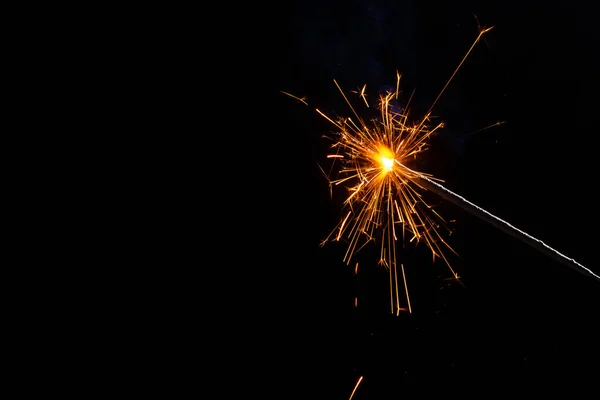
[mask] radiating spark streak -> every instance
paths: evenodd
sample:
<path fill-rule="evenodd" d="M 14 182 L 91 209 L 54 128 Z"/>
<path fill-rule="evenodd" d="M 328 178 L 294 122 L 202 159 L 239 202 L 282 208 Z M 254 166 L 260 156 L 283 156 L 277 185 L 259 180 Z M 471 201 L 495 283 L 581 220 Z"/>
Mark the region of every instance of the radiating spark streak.
<path fill-rule="evenodd" d="M 366 88 L 366 84 L 365 84 L 362 89 L 360 93 L 360 95 L 363 99 L 367 107 L 369 107 L 368 100 L 367 102 L 366 96 L 366 92 L 365 94 Z"/>
<path fill-rule="evenodd" d="M 393 286 L 393 278 L 392 280 L 393 272 L 393 268 L 390 267 L 389 270 L 389 278 L 390 298 L 390 304 L 391 312 L 393 315 L 394 311 L 394 305 Z"/>
<path fill-rule="evenodd" d="M 430 114 L 437 102 L 444 92 L 456 74 L 475 46 L 480 40 L 482 36 L 494 27 L 490 27 L 485 29 L 480 30 L 480 32 L 478 36 L 469 49 L 455 70 L 442 89 L 434 101 L 430 106 L 429 111 L 425 115 L 425 117 L 422 123 L 428 118 Z"/>
<path fill-rule="evenodd" d="M 413 90 L 410 97 L 409 98 L 407 103 L 405 107 L 405 122 L 408 116 L 409 110 L 409 108 L 410 104 L 416 89 L 413 89 Z"/>
<path fill-rule="evenodd" d="M 354 272 L 356 276 L 358 274 L 358 270 L 359 264 L 357 261 Z"/>
<path fill-rule="evenodd" d="M 350 91 L 359 95 L 363 100 L 366 106 L 367 107 L 369 108 L 370 107 L 366 98 L 367 94 L 366 93 L 366 88 L 367 84 L 363 85 L 362 89 L 359 90 L 361 91 Z"/>
<path fill-rule="evenodd" d="M 346 102 L 349 106 L 356 117 L 358 121 L 360 119 L 359 115 L 358 115 L 348 99 L 347 98 L 343 91 L 335 79 L 334 78 L 334 83 L 335 83 L 338 89 L 344 98 Z"/>
<path fill-rule="evenodd" d="M 401 77 L 401 75 L 397 70 L 396 72 L 397 78 L 396 93 L 395 91 L 396 97 L 395 96 L 396 100 L 398 98 L 399 88 L 400 81 Z"/>
<path fill-rule="evenodd" d="M 398 278 L 397 267 L 398 266 L 394 265 L 395 284 L 396 296 L 396 300 L 397 310 L 396 314 L 397 316 L 400 310 L 400 304 L 398 288 Z"/>
<path fill-rule="evenodd" d="M 339 240 L 344 228 L 344 226 L 347 220 L 351 213 L 352 212 L 348 212 L 347 216 L 346 217 L 343 221 L 339 229 L 339 233 L 336 239 L 336 240 L 340 241 Z"/>
<path fill-rule="evenodd" d="M 308 106 L 308 103 L 304 100 L 306 100 L 306 97 L 300 98 L 284 91 L 280 91 L 280 92 L 293 98 L 303 103 Z"/>
<path fill-rule="evenodd" d="M 317 164 L 318 168 L 327 180 L 329 184 L 330 198 L 333 198 L 333 188 L 329 178 L 329 176 L 317 162 Z"/>
<path fill-rule="evenodd" d="M 405 273 L 403 264 L 401 264 L 401 266 L 405 290 L 407 297 L 408 306 L 409 310 L 409 313 L 412 313 L 411 305 L 410 303 L 410 299 L 408 295 L 408 288 Z"/>
<path fill-rule="evenodd" d="M 320 110 L 316 109 L 316 110 L 319 114 L 325 118 L 333 124 L 340 129 L 343 129 L 342 126 L 338 125 L 339 124 L 335 122 L 328 117 L 323 113 Z"/>
<path fill-rule="evenodd" d="M 466 136 L 470 136 L 483 131 L 489 129 L 493 127 L 502 125 L 503 124 L 507 122 L 505 121 L 498 121 L 495 123 L 490 125 L 473 132 L 466 135 Z"/>
<path fill-rule="evenodd" d="M 352 400 L 352 398 L 354 395 L 358 387 L 363 379 L 363 376 L 360 376 L 350 396 L 349 400 Z"/>

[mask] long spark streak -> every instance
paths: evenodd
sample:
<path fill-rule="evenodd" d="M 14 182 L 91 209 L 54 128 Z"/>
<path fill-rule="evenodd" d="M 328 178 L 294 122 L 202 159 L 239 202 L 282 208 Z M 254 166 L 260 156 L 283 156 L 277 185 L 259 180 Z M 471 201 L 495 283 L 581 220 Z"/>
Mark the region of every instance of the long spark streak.
<path fill-rule="evenodd" d="M 403 264 L 401 264 L 402 271 L 404 284 L 406 292 L 408 292 L 408 289 L 405 275 L 404 268 Z M 408 300 L 408 304 L 409 312 L 412 312 L 410 301 L 409 297 Z"/>
<path fill-rule="evenodd" d="M 352 400 L 352 398 L 354 395 L 358 387 L 363 379 L 363 376 L 360 376 L 350 396 L 349 400 Z"/>
<path fill-rule="evenodd" d="M 280 91 L 280 92 L 297 100 L 305 104 L 306 105 L 308 105 L 307 101 L 306 103 L 306 98 L 301 98 L 293 95 L 289 93 L 284 91 Z"/>
<path fill-rule="evenodd" d="M 427 118 L 448 86 L 468 56 L 479 41 L 486 32 L 490 31 L 494 27 L 490 27 L 485 29 L 480 30 L 480 32 L 478 36 L 473 43 L 457 67 L 454 72 L 448 80 L 434 101 L 430 106 L 429 111 L 425 114 L 425 118 Z"/>

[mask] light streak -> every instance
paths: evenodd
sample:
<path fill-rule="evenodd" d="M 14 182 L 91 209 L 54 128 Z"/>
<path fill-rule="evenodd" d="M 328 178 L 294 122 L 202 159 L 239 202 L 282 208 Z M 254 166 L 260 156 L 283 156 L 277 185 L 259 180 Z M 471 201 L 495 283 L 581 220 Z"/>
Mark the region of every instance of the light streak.
<path fill-rule="evenodd" d="M 353 400 L 352 399 L 356 391 L 363 379 L 363 376 L 360 376 L 349 398 L 349 400 Z"/>
<path fill-rule="evenodd" d="M 476 134 L 493 127 L 499 126 L 507 122 L 505 121 L 498 121 L 495 123 L 490 125 L 472 132 L 465 136 L 470 136 Z"/>
<path fill-rule="evenodd" d="M 306 105 L 308 105 L 308 104 L 305 97 L 300 98 L 282 90 L 280 92 L 297 100 L 301 102 Z"/>

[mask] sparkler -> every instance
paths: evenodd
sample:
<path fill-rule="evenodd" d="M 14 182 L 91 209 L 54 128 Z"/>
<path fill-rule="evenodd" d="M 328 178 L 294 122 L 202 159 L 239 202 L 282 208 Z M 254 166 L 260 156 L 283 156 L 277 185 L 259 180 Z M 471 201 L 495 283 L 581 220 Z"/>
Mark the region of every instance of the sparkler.
<path fill-rule="evenodd" d="M 323 242 L 347 240 L 348 246 L 343 260 L 349 264 L 354 254 L 371 241 L 379 241 L 380 247 L 379 263 L 389 270 L 391 312 L 396 314 L 405 309 L 412 312 L 403 263 L 398 267 L 395 243 L 399 238 L 413 242 L 423 241 L 431 251 L 434 259 L 438 257 L 443 259 L 454 277 L 458 280 L 458 275 L 452 268 L 446 254 L 447 250 L 453 251 L 441 234 L 442 228 L 450 233 L 450 229 L 444 220 L 423 198 L 421 194 L 425 189 L 418 181 L 419 177 L 435 178 L 422 172 L 415 171 L 405 165 L 427 148 L 427 139 L 443 125 L 429 126 L 429 114 L 417 125 L 409 125 L 408 112 L 400 113 L 390 107 L 390 101 L 397 97 L 398 91 L 380 96 L 379 103 L 380 117 L 369 127 L 356 112 L 335 80 L 336 85 L 352 109 L 357 122 L 350 118 L 335 121 L 318 110 L 317 112 L 338 128 L 328 158 L 341 162 L 337 177 L 329 180 L 332 186 L 343 184 L 349 185 L 349 194 L 344 203 L 344 218 Z M 400 284 L 406 301 L 406 308 L 400 305 Z M 398 269 L 402 270 L 400 282 Z M 366 101 L 363 90 L 362 98 Z"/>
<path fill-rule="evenodd" d="M 449 269 L 454 279 L 459 280 L 459 276 L 452 267 L 448 258 L 448 252 L 456 253 L 446 241 L 442 232 L 450 234 L 451 230 L 446 222 L 421 195 L 426 189 L 422 182 L 434 182 L 436 178 L 408 167 L 412 160 L 427 149 L 428 140 L 444 123 L 433 125 L 431 121 L 431 111 L 472 50 L 483 35 L 492 28 L 482 30 L 428 110 L 423 119 L 413 125 L 409 121 L 409 115 L 411 96 L 402 111 L 390 106 L 391 102 L 398 99 L 401 75 L 397 72 L 396 91 L 380 94 L 378 106 L 380 116 L 369 125 L 361 118 L 335 79 L 335 84 L 352 111 L 356 120 L 352 118 L 333 120 L 317 109 L 316 111 L 334 125 L 337 129 L 329 158 L 340 162 L 341 166 L 337 171 L 339 176 L 330 180 L 331 187 L 343 184 L 349 185 L 349 194 L 344 203 L 344 218 L 323 242 L 347 240 L 348 246 L 343 260 L 349 264 L 354 254 L 371 241 L 379 241 L 380 249 L 379 263 L 389 270 L 390 310 L 397 315 L 401 311 L 412 311 L 404 267 L 402 263 L 398 266 L 395 242 L 401 238 L 410 242 L 424 242 L 431 252 L 433 259 L 441 258 Z M 369 107 L 364 87 L 357 93 Z M 400 300 L 400 291 L 405 299 L 405 307 Z"/>
<path fill-rule="evenodd" d="M 332 178 L 322 170 L 332 187 L 343 184 L 348 186 L 348 195 L 343 204 L 343 218 L 321 245 L 331 241 L 348 241 L 348 246 L 343 259 L 349 265 L 355 254 L 370 242 L 379 242 L 380 250 L 379 263 L 389 270 L 389 284 L 391 313 L 398 315 L 400 311 L 412 312 L 403 263 L 399 269 L 395 244 L 399 239 L 424 243 L 432 253 L 433 259 L 441 258 L 450 270 L 453 279 L 460 281 L 448 258 L 448 253 L 456 253 L 444 238 L 443 232 L 450 234 L 451 230 L 445 220 L 424 200 L 422 193 L 429 190 L 500 229 L 581 273 L 600 279 L 598 275 L 543 243 L 454 193 L 441 185 L 439 180 L 428 174 L 409 168 L 410 162 L 427 149 L 428 140 L 444 123 L 431 124 L 431 111 L 470 53 L 485 33 L 493 28 L 480 29 L 479 34 L 422 119 L 416 123 L 410 124 L 409 117 L 411 96 L 402 111 L 390 105 L 398 98 L 401 75 L 397 73 L 396 91 L 380 94 L 378 106 L 379 117 L 368 124 L 358 114 L 336 80 L 334 82 L 350 108 L 355 118 L 332 119 L 317 109 L 317 112 L 337 128 L 328 158 L 340 163 L 336 177 Z M 357 93 L 369 108 L 365 86 Z M 282 92 L 306 104 L 305 99 Z M 400 300 L 401 291 L 406 302 L 404 307 Z"/>

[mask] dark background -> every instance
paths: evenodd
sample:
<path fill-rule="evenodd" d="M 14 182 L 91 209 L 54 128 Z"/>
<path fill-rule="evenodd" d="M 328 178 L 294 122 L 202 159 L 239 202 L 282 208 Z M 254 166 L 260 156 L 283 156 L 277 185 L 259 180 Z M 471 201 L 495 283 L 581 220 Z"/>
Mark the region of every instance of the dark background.
<path fill-rule="evenodd" d="M 351 113 L 333 82 L 335 78 L 346 92 L 366 84 L 371 100 L 382 85 L 395 84 L 395 70 L 401 71 L 404 96 L 415 90 L 412 115 L 418 118 L 427 110 L 477 36 L 479 24 L 494 27 L 475 48 L 433 110 L 447 126 L 431 140 L 431 149 L 421 156 L 420 169 L 442 179 L 449 188 L 598 273 L 596 224 L 597 94 L 600 66 L 596 56 L 598 40 L 592 3 L 565 1 L 288 1 L 267 10 L 255 27 L 265 32 L 255 43 L 266 55 L 246 62 L 261 73 L 244 79 L 246 93 L 266 93 L 266 100 L 255 101 L 256 114 L 244 125 L 256 141 L 246 156 L 259 161 L 244 171 L 249 180 L 243 196 L 249 200 L 240 211 L 241 234 L 253 243 L 242 255 L 261 282 L 252 288 L 256 319 L 243 329 L 254 332 L 269 348 L 258 346 L 251 365 L 265 357 L 269 368 L 260 371 L 262 384 L 281 392 L 283 398 L 347 399 L 360 375 L 365 377 L 353 399 L 398 399 L 412 387 L 440 387 L 454 393 L 476 388 L 485 397 L 496 388 L 540 388 L 566 384 L 573 390 L 590 385 L 598 375 L 600 282 L 582 275 L 434 195 L 429 197 L 444 218 L 456 220 L 449 242 L 461 256 L 451 259 L 466 287 L 447 281 L 447 268 L 439 261 L 433 263 L 425 246 L 406 245 L 401 256 L 407 270 L 413 313 L 390 316 L 387 273 L 377 265 L 376 245 L 357 255 L 360 265 L 358 277 L 342 261 L 345 248 L 341 242 L 318 246 L 341 218 L 342 188 L 333 199 L 316 163 L 326 164 L 328 142 L 321 137 L 333 127 L 315 112 L 316 107 L 332 117 Z M 308 106 L 280 93 L 280 89 L 307 99 Z M 504 125 L 468 135 L 497 121 L 506 121 Z"/>

